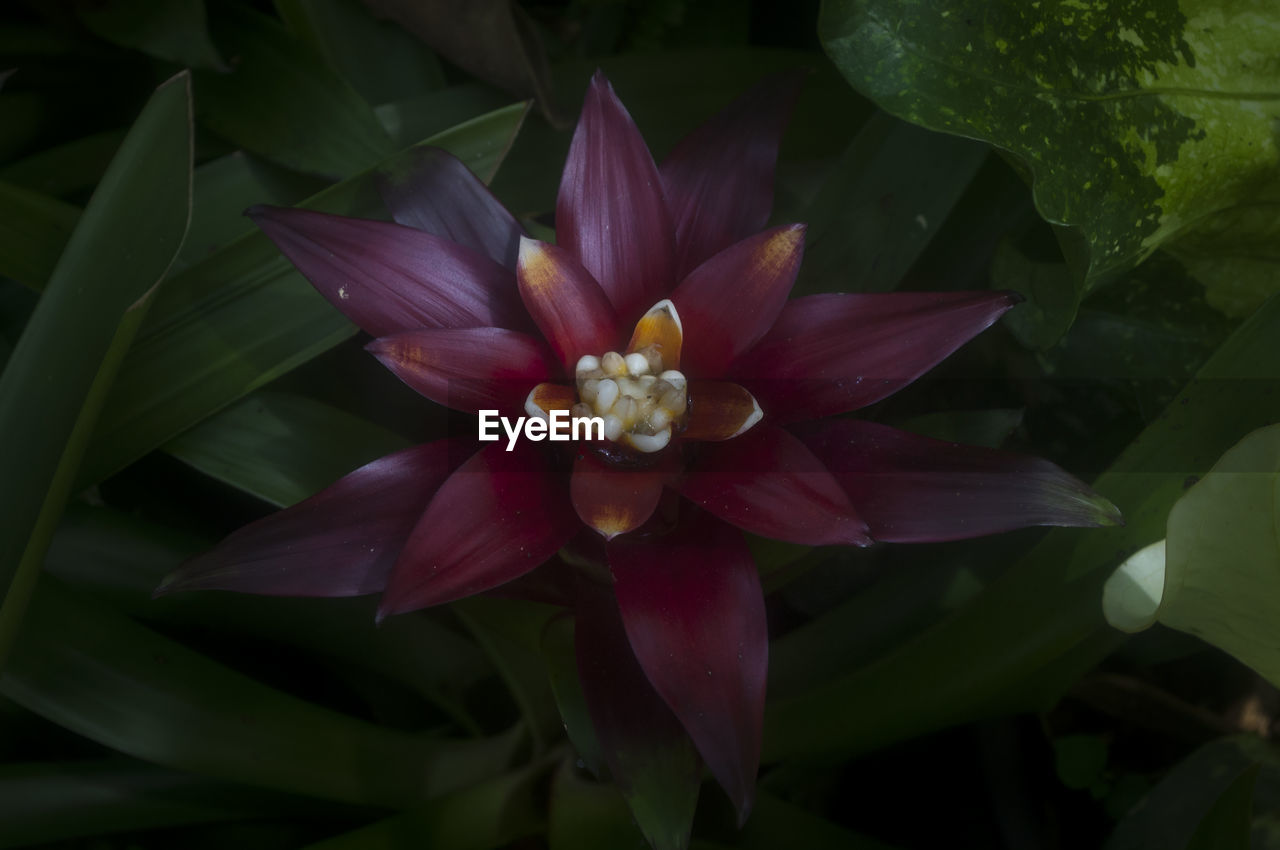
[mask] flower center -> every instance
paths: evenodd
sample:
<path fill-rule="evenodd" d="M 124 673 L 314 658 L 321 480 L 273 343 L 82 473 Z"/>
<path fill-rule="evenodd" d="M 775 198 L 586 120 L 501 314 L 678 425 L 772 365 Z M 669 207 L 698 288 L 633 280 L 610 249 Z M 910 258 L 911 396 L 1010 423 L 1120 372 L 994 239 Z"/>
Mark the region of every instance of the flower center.
<path fill-rule="evenodd" d="M 640 452 L 649 453 L 660 451 L 670 443 L 673 429 L 683 422 L 687 408 L 687 381 L 683 373 L 673 369 L 665 369 L 659 345 L 650 344 L 625 355 L 612 350 L 599 357 L 588 355 L 581 357 L 576 366 L 576 382 L 579 400 L 572 410 L 573 418 L 598 416 L 604 419 L 604 436 L 611 441 L 626 444 Z"/>

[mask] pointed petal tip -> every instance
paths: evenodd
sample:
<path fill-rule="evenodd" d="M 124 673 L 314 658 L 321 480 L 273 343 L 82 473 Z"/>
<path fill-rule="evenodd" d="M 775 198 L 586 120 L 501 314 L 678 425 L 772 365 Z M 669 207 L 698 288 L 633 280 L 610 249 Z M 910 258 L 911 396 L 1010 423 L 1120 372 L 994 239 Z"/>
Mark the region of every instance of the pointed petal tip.
<path fill-rule="evenodd" d="M 1108 499 L 1098 494 L 1094 493 L 1091 501 L 1096 512 L 1098 527 L 1126 527 L 1126 522 L 1119 508 Z"/>
<path fill-rule="evenodd" d="M 750 815 L 754 805 L 755 799 L 755 786 L 754 782 L 749 782 L 745 788 L 745 792 L 740 799 L 733 799 L 732 802 L 735 807 L 737 822 L 737 828 L 740 830 L 744 827 Z"/>
<path fill-rule="evenodd" d="M 522 234 L 519 236 L 519 245 L 518 262 L 522 263 L 526 262 L 526 257 L 531 257 L 534 251 L 541 251 L 543 243 L 538 239 Z"/>
<path fill-rule="evenodd" d="M 753 407 L 752 411 L 735 434 L 730 438 L 739 436 L 752 428 L 762 420 L 764 414 L 757 400 L 748 393 Z"/>
<path fill-rule="evenodd" d="M 1022 293 L 1012 290 L 1006 290 L 1001 293 L 1005 298 L 1009 309 L 1027 301 L 1027 297 Z"/>

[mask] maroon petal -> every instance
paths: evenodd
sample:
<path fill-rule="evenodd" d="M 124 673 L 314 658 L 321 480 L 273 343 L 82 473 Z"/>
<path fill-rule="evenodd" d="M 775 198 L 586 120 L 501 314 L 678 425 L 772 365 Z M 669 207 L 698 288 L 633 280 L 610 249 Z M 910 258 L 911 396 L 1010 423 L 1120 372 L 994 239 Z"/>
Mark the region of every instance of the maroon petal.
<path fill-rule="evenodd" d="M 532 318 L 563 362 L 569 375 L 573 375 L 579 358 L 587 354 L 598 356 L 616 347 L 618 321 L 608 298 L 597 282 L 567 251 L 549 244 L 526 238 L 520 244 L 517 273 L 520 294 Z"/>
<path fill-rule="evenodd" d="M 987 327 L 1022 299 L 1014 293 L 1000 292 L 900 293 L 818 295 L 795 299 L 785 306 L 772 330 L 730 371 L 751 390 L 772 421 L 791 421 L 821 417 L 856 409 L 883 399 L 919 377 Z"/>
<path fill-rule="evenodd" d="M 590 448 L 582 448 L 575 462 L 570 490 L 575 509 L 580 519 L 608 540 L 637 528 L 644 524 L 654 512 L 662 495 L 664 484 L 671 476 L 671 464 L 660 461 L 652 467 L 633 469 L 616 467 L 603 462 Z"/>
<path fill-rule="evenodd" d="M 422 327 L 528 327 L 528 320 L 520 303 L 512 273 L 478 252 L 430 234 L 392 223 L 343 217 L 301 209 L 259 206 L 246 212 L 323 296 L 353 322 L 375 337 Z"/>
<path fill-rule="evenodd" d="M 717 377 L 723 374 L 730 363 L 752 347 L 768 332 L 778 318 L 796 278 L 803 251 L 805 226 L 796 224 L 776 228 L 740 241 L 700 265 L 673 292 L 671 298 L 678 309 L 684 328 L 682 360 L 686 370 L 702 377 Z"/>
<path fill-rule="evenodd" d="M 625 324 L 632 323 L 673 285 L 674 238 L 656 167 L 640 133 L 603 74 L 597 71 L 589 87 L 562 177 L 556 211 L 557 243 L 577 258 L 583 267 L 599 282 Z"/>
<path fill-rule="evenodd" d="M 697 460 L 678 488 L 683 495 L 712 513 L 752 533 L 779 540 L 812 545 L 846 544 L 867 545 L 871 542 L 865 525 L 840 485 L 817 457 L 789 432 L 763 423 L 741 437 L 718 443 L 702 443 Z"/>
<path fill-rule="evenodd" d="M 689 515 L 674 534 L 650 541 L 610 543 L 609 554 L 619 608 L 632 649 L 646 676 L 683 724 L 710 769 L 734 803 L 743 822 L 753 801 L 755 777 L 759 762 L 768 650 L 765 608 L 761 586 L 749 550 L 738 531 L 698 511 Z"/>
<path fill-rule="evenodd" d="M 676 235 L 677 254 L 676 271 L 679 280 L 704 261 L 735 242 L 761 230 L 767 222 L 773 202 L 773 180 L 779 142 L 799 91 L 800 79 L 798 73 L 770 77 L 681 141 L 661 164 L 661 178 Z"/>
<path fill-rule="evenodd" d="M 514 269 L 522 228 L 516 220 L 464 163 L 448 152 L 435 147 L 415 148 L 403 171 L 377 175 L 377 189 L 396 222 L 460 244 L 486 256 L 508 269 Z"/>
<path fill-rule="evenodd" d="M 466 329 L 431 329 L 408 331 L 373 340 L 366 348 L 406 384 L 429 399 L 457 410 L 472 413 L 488 408 L 523 416 L 525 401 L 533 387 L 552 376 L 557 367 L 543 341 L 524 334 L 497 328 L 470 328 Z"/>
<path fill-rule="evenodd" d="M 415 526 L 391 573 L 379 610 L 380 618 L 450 601 L 493 588 L 532 570 L 556 552 L 579 527 L 560 476 L 556 475 L 543 448 L 526 441 L 517 441 L 510 452 L 502 442 L 482 449 L 443 483 Z"/>
<path fill-rule="evenodd" d="M 609 770 L 650 844 L 656 847 L 686 847 L 701 782 L 701 763 L 685 729 L 650 683 L 633 652 L 618 611 L 618 605 L 608 588 L 585 588 L 579 592 L 575 613 L 574 643 L 578 672 L 591 722 Z"/>
<path fill-rule="evenodd" d="M 380 591 L 414 524 L 419 520 L 433 494 L 471 451 L 463 441 L 444 440 L 400 451 L 364 465 L 308 499 L 241 528 L 209 552 L 188 561 L 164 580 L 156 595 L 196 589 L 217 589 L 266 595 L 332 597 L 361 595 Z"/>
<path fill-rule="evenodd" d="M 837 420 L 798 426 L 799 437 L 821 458 L 845 489 L 876 540 L 895 542 L 925 542 L 963 539 L 1034 525 L 1071 526 L 1104 526 L 1120 524 L 1120 515 L 1111 503 L 1049 461 L 1004 451 L 936 440 L 865 421 Z"/>

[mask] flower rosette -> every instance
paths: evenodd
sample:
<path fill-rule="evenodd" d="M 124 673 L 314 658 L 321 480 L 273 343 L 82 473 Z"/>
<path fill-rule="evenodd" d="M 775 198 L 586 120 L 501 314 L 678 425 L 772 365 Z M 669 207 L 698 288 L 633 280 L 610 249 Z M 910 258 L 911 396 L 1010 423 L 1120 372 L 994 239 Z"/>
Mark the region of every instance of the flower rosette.
<path fill-rule="evenodd" d="M 550 561 L 588 566 L 554 571 L 574 612 L 578 671 L 600 752 L 653 844 L 685 843 L 703 761 L 745 820 L 759 763 L 768 650 L 764 594 L 743 532 L 812 546 L 955 540 L 1032 525 L 1097 526 L 1119 520 L 1111 504 L 1044 459 L 929 439 L 871 422 L 834 417 L 880 401 L 917 378 L 998 319 L 1017 299 L 1008 292 L 829 294 L 788 299 L 804 253 L 803 225 L 767 228 L 778 145 L 798 89 L 796 77 L 770 78 L 681 141 L 659 167 L 603 73 L 592 79 L 566 163 L 556 206 L 556 245 L 528 238 L 518 222 L 458 159 L 423 148 L 411 168 L 380 186 L 394 222 L 352 219 L 299 209 L 256 207 L 250 215 L 317 289 L 374 340 L 368 350 L 415 391 L 455 410 L 541 417 L 600 417 L 604 437 L 569 443 L 439 441 L 380 458 L 299 504 L 245 527 L 168 578 L 161 592 L 211 588 L 310 597 L 382 593 L 379 616 L 404 613 L 498 588 Z M 674 830 L 648 808 L 654 794 L 683 814 Z"/>

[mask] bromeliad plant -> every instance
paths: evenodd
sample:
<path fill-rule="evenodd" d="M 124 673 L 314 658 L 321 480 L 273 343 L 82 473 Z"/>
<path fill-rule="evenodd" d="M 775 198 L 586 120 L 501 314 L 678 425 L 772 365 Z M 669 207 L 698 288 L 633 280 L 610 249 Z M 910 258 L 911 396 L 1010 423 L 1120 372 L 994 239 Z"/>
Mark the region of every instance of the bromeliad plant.
<path fill-rule="evenodd" d="M 925 438 L 867 421 L 827 418 L 876 403 L 914 380 L 997 320 L 1017 299 L 1005 292 L 837 294 L 788 299 L 804 251 L 803 225 L 767 228 L 777 147 L 798 86 L 793 78 L 769 80 L 683 140 L 659 168 L 606 78 L 598 73 L 590 86 L 559 188 L 555 245 L 533 240 L 462 163 L 439 151 L 424 151 L 410 173 L 382 186 L 395 223 L 346 218 L 297 209 L 258 207 L 249 214 L 328 300 L 374 338 L 368 350 L 421 395 L 460 411 L 548 417 L 555 411 L 602 418 L 605 438 L 575 443 L 495 442 L 478 448 L 462 437 L 420 446 L 376 460 L 299 505 L 254 523 L 171 575 L 162 592 L 211 588 L 277 595 L 332 596 L 382 593 L 379 616 L 400 614 L 498 588 L 546 563 L 561 597 L 575 612 L 578 671 L 602 755 L 652 842 L 686 842 L 689 822 L 667 835 L 644 799 L 660 793 L 691 817 L 702 759 L 746 819 L 760 756 L 768 648 L 764 596 L 743 532 L 813 546 L 954 540 L 1031 525 L 1098 526 L 1119 520 L 1112 505 L 1048 461 Z"/>

